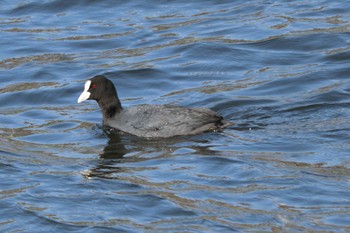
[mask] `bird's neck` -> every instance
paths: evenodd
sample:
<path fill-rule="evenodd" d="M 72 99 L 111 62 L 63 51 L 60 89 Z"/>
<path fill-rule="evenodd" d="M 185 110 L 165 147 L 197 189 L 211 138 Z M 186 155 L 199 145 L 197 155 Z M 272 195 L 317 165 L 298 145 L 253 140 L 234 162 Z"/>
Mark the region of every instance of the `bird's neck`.
<path fill-rule="evenodd" d="M 107 119 L 107 118 L 111 118 L 113 117 L 123 109 L 121 104 L 118 98 L 116 97 L 112 97 L 114 98 L 108 98 L 98 101 L 98 103 L 100 107 L 103 114 L 103 117 Z"/>

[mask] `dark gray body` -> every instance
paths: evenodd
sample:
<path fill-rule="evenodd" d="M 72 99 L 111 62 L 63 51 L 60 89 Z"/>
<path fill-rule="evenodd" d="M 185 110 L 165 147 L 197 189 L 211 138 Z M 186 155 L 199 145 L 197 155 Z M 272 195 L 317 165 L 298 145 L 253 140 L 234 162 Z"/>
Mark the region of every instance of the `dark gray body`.
<path fill-rule="evenodd" d="M 189 135 L 196 134 L 207 131 L 218 130 L 231 124 L 224 121 L 222 117 L 212 110 L 200 108 L 187 108 L 175 106 L 163 105 L 140 105 L 130 108 L 124 109 L 117 113 L 112 117 L 104 117 L 104 125 L 115 128 L 124 132 L 143 137 L 170 137 L 178 135 Z"/>
<path fill-rule="evenodd" d="M 103 117 L 103 124 L 121 131 L 141 137 L 158 137 L 162 138 L 180 135 L 192 135 L 208 131 L 219 130 L 232 124 L 223 120 L 222 116 L 215 112 L 209 109 L 197 108 L 188 108 L 176 106 L 164 105 L 141 105 L 125 109 L 121 105 L 119 98 L 113 82 L 102 75 L 97 75 L 86 82 L 84 86 L 84 90 L 78 99 L 78 104 L 89 99 L 96 100 L 101 110 Z"/>

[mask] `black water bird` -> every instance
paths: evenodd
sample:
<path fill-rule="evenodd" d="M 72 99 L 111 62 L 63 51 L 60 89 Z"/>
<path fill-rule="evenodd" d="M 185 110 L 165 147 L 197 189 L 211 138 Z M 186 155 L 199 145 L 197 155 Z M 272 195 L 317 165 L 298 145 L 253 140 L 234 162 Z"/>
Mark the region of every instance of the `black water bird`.
<path fill-rule="evenodd" d="M 84 90 L 78 98 L 78 103 L 88 100 L 96 100 L 102 112 L 103 118 L 103 124 L 105 125 L 136 136 L 152 138 L 156 137 L 165 138 L 180 135 L 192 135 L 210 131 L 219 131 L 232 124 L 226 121 L 217 113 L 209 109 L 201 108 L 189 108 L 177 106 L 165 105 L 151 105 L 145 104 L 124 109 L 121 104 L 115 87 L 111 80 L 102 75 L 98 75 L 85 82 Z"/>

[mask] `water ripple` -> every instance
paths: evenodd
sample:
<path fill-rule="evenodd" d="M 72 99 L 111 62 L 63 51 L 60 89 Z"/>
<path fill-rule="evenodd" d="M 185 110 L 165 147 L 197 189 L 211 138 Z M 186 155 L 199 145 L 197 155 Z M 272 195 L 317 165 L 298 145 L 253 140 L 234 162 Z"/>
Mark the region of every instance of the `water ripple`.
<path fill-rule="evenodd" d="M 258 0 L 246 2 L 218 1 L 203 1 L 199 4 L 186 1 L 156 1 L 145 3 L 133 1 L 58 0 L 46 1 L 5 1 L 1 5 L 0 30 L 1 37 L 0 74 L 0 123 L 0 232 L 28 231 L 63 232 L 75 231 L 94 232 L 217 232 L 226 231 L 253 232 L 348 232 L 350 228 L 347 218 L 350 212 L 349 193 L 349 131 L 348 127 L 349 105 L 349 4 L 344 1 L 331 2 L 318 0 L 286 2 Z M 140 104 L 173 104 L 187 106 L 212 108 L 234 123 L 228 130 L 194 136 L 168 139 L 142 139 L 101 127 L 101 113 L 93 101 L 78 105 L 76 101 L 86 79 L 97 74 L 103 74 L 109 77 L 116 85 L 124 107 Z"/>

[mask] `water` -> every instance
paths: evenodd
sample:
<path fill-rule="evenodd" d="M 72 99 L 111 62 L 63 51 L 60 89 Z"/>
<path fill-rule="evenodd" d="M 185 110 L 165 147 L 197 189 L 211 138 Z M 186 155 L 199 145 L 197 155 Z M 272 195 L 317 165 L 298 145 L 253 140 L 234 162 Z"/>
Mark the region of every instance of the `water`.
<path fill-rule="evenodd" d="M 0 91 L 0 232 L 272 232 L 350 232 L 349 138 L 350 104 L 349 62 L 350 56 L 349 5 L 347 1 L 203 1 L 199 2 L 181 1 L 107 1 L 79 0 L 14 1 L 4 0 L 0 7 L 0 78 L 1 82 Z M 215 110 L 236 124 L 223 132 L 168 139 L 148 140 L 104 130 L 101 124 L 101 114 L 95 102 L 76 103 L 85 81 L 96 74 L 104 74 L 116 84 L 122 103 L 126 107 L 142 103 L 205 107 Z"/>

